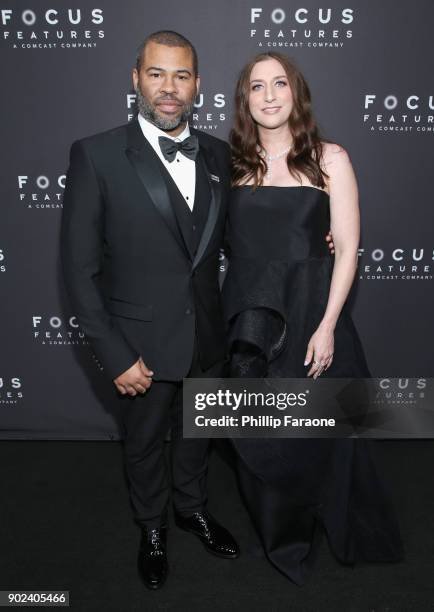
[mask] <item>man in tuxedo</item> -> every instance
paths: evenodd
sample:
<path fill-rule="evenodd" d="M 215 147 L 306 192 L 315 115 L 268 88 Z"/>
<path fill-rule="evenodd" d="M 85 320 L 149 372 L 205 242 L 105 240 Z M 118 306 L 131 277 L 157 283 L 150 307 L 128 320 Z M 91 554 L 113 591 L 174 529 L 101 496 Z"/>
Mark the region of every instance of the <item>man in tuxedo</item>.
<path fill-rule="evenodd" d="M 218 377 L 224 375 L 225 328 L 221 307 L 218 276 L 218 258 L 223 239 L 229 183 L 230 153 L 227 143 L 188 127 L 188 120 L 199 86 L 197 54 L 191 43 L 177 32 L 163 31 L 150 34 L 141 45 L 133 75 L 140 115 L 128 124 L 78 141 L 72 144 L 65 192 L 61 237 L 61 254 L 65 283 L 72 307 L 103 368 L 119 393 L 123 395 L 124 455 L 134 516 L 142 531 L 138 560 L 139 571 L 148 588 L 160 588 L 167 575 L 166 533 L 169 487 L 163 447 L 167 432 L 171 429 L 172 498 L 177 526 L 198 536 L 209 552 L 232 560 L 239 555 L 238 545 L 228 531 L 218 524 L 207 510 L 206 479 L 209 439 L 182 439 L 182 378 L 187 377 Z"/>

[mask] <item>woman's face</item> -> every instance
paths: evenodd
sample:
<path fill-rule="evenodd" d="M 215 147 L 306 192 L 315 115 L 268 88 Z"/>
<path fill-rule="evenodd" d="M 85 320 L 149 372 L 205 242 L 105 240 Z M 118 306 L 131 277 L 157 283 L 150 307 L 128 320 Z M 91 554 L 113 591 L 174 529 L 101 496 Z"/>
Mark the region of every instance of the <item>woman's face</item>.
<path fill-rule="evenodd" d="M 287 76 L 283 67 L 276 59 L 272 58 L 255 63 L 250 75 L 249 94 L 248 104 L 250 112 L 255 122 L 260 126 L 270 129 L 278 128 L 286 123 L 288 126 L 288 120 L 293 107 L 293 98 L 292 93 Z"/>

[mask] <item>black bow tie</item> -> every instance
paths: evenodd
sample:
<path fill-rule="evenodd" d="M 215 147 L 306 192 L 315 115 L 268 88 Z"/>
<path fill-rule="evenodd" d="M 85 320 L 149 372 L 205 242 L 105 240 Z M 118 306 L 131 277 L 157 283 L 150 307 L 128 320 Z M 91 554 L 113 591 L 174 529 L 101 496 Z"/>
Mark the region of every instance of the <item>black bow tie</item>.
<path fill-rule="evenodd" d="M 190 160 L 195 160 L 199 149 L 199 144 L 197 136 L 191 134 L 189 137 L 179 142 L 167 137 L 161 136 L 158 139 L 161 150 L 164 157 L 168 162 L 172 162 L 175 158 L 178 151 L 179 151 Z"/>

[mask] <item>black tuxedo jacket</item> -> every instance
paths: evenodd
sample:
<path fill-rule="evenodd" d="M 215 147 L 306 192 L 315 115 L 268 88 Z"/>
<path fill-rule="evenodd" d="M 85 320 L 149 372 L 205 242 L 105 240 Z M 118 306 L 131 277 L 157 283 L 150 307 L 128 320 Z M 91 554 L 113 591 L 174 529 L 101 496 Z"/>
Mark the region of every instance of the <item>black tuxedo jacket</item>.
<path fill-rule="evenodd" d="M 160 160 L 143 135 L 138 120 L 134 119 L 127 125 L 77 141 L 72 144 L 64 198 L 61 232 L 61 258 L 65 283 L 72 307 L 100 362 L 111 379 L 123 373 L 141 356 L 148 367 L 153 370 L 155 380 L 181 380 L 188 372 L 191 363 L 195 335 L 200 334 L 199 350 L 201 365 L 205 369 L 225 357 L 225 326 L 222 312 L 218 276 L 219 251 L 222 246 L 229 186 L 230 154 L 228 145 L 213 136 L 191 129 L 199 138 L 201 158 L 204 162 L 211 195 L 209 210 L 196 253 L 193 257 L 185 245 L 174 211 Z"/>

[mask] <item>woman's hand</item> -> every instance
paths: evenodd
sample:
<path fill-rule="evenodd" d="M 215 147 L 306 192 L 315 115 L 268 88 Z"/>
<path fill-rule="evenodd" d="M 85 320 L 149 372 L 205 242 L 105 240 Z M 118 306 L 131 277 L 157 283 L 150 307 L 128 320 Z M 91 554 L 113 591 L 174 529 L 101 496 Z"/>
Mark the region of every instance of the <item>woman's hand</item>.
<path fill-rule="evenodd" d="M 333 360 L 334 342 L 334 329 L 329 327 L 320 325 L 311 338 L 308 344 L 304 365 L 307 366 L 313 361 L 312 365 L 306 376 L 311 376 L 313 373 L 313 378 L 316 379 L 321 373 L 329 368 Z"/>

